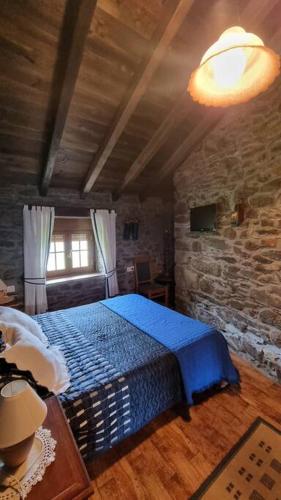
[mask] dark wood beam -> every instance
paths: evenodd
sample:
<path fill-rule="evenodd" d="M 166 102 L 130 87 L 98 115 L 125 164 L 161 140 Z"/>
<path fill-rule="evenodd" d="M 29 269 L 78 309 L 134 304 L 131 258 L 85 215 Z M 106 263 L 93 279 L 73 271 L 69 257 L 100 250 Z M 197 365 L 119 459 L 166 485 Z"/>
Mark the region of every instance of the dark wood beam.
<path fill-rule="evenodd" d="M 275 50 L 280 53 L 281 51 L 281 26 L 274 34 L 272 38 L 270 40 L 270 47 L 274 50 Z"/>
<path fill-rule="evenodd" d="M 55 105 L 52 106 L 51 127 L 51 135 L 48 142 L 48 150 L 41 180 L 40 191 L 45 196 L 51 181 L 56 159 L 64 129 L 80 66 L 82 60 L 85 43 L 95 8 L 96 4 L 96 0 L 68 0 L 66 8 L 60 42 L 58 52 L 59 50 L 55 71 L 54 81 Z"/>
<path fill-rule="evenodd" d="M 262 23 L 267 16 L 280 1 L 281 0 L 272 0 L 268 1 L 260 0 L 249 0 L 242 12 L 242 16 L 243 20 L 242 25 L 249 23 L 254 26 L 257 26 Z"/>
<path fill-rule="evenodd" d="M 115 195 L 119 197 L 123 191 L 127 188 L 129 184 L 133 182 L 142 172 L 156 153 L 157 153 L 166 140 L 172 129 L 178 122 L 179 118 L 182 114 L 188 97 L 186 90 L 182 94 L 164 120 L 153 135 L 145 147 L 138 156 L 129 169 L 119 190 Z"/>
<path fill-rule="evenodd" d="M 158 173 L 157 180 L 158 182 L 162 182 L 164 178 L 171 174 L 191 153 L 199 142 L 214 128 L 221 119 L 226 110 L 216 109 L 210 109 L 203 119 L 201 119 L 192 131 L 162 166 Z"/>
<path fill-rule="evenodd" d="M 128 92 L 117 113 L 109 130 L 105 136 L 91 164 L 87 175 L 82 187 L 83 194 L 87 193 L 92 189 L 107 161 L 111 153 L 148 86 L 154 73 L 158 67 L 165 54 L 167 49 L 192 6 L 194 0 L 179 0 L 177 6 L 172 15 L 167 18 L 167 13 L 165 19 L 161 22 L 153 38 L 152 43 L 153 50 L 152 55 L 148 54 L 138 70 L 136 75 Z"/>

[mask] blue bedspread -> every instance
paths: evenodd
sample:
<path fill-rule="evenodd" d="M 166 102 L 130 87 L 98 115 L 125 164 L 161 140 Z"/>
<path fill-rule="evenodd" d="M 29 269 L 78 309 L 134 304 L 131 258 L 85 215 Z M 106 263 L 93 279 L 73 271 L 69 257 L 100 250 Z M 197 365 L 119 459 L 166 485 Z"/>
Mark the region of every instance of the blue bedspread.
<path fill-rule="evenodd" d="M 105 306 L 166 347 L 175 354 L 179 363 L 187 400 L 189 404 L 193 403 L 193 393 L 200 392 L 223 380 L 233 383 L 239 383 L 239 375 L 232 363 L 226 341 L 221 333 L 208 325 L 178 313 L 149 300 L 139 295 L 131 294 L 101 301 Z"/>

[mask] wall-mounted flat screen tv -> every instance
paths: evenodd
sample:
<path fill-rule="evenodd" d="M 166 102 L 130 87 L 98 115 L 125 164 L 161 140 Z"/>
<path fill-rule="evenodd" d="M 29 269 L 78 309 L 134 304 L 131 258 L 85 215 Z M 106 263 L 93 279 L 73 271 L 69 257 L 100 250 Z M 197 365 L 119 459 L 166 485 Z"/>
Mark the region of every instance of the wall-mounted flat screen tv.
<path fill-rule="evenodd" d="M 190 230 L 193 231 L 207 232 L 211 232 L 216 230 L 216 207 L 217 206 L 214 204 L 203 206 L 191 208 L 190 213 Z"/>

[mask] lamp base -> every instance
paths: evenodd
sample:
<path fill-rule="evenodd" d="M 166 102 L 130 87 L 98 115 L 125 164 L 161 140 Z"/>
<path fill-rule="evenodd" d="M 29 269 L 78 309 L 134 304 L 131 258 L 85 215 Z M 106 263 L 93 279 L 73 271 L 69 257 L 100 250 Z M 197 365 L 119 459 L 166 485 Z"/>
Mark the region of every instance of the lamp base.
<path fill-rule="evenodd" d="M 6 466 L 11 467 L 17 467 L 23 463 L 26 459 L 31 449 L 34 440 L 35 432 L 32 435 L 20 442 L 12 446 L 0 449 L 0 457 Z"/>

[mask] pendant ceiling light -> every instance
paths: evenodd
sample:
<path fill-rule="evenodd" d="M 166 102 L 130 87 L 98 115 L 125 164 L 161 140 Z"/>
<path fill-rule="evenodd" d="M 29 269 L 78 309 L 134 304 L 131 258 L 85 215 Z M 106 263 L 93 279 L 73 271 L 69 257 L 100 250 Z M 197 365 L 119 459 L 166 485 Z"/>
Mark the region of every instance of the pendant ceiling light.
<path fill-rule="evenodd" d="M 203 56 L 199 66 L 192 74 L 188 86 L 188 90 L 194 100 L 204 105 L 211 106 L 224 107 L 248 101 L 267 89 L 273 82 L 280 72 L 280 57 L 272 50 L 264 45 L 263 41 L 259 37 L 254 34 L 245 32 L 244 29 L 238 26 L 234 26 L 224 31 L 218 40 L 207 50 Z"/>

